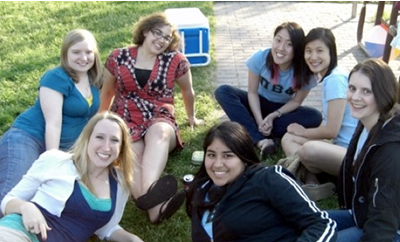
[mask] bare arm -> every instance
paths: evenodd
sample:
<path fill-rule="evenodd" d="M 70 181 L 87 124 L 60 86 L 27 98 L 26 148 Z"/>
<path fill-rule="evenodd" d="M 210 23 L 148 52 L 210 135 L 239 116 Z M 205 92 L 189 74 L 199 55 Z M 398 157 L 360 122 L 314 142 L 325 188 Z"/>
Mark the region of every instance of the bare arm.
<path fill-rule="evenodd" d="M 296 135 L 310 139 L 329 139 L 336 138 L 340 130 L 342 123 L 344 115 L 346 104 L 346 99 L 335 99 L 328 102 L 328 115 L 326 125 L 320 125 L 319 127 L 306 129 L 298 124 L 292 124 L 288 126 L 288 132 Z"/>
<path fill-rule="evenodd" d="M 278 117 L 280 114 L 285 115 L 283 114 L 291 112 L 293 111 L 299 107 L 300 107 L 302 103 L 307 96 L 309 92 L 309 90 L 300 90 L 296 92 L 295 96 L 280 108 L 279 107 L 279 112 L 277 111 L 271 113 L 263 120 L 261 125 L 262 129 L 261 129 L 263 134 L 266 135 L 270 135 L 271 132 L 273 127 L 273 123 L 274 119 Z"/>
<path fill-rule="evenodd" d="M 26 201 L 19 199 L 15 198 L 11 200 L 6 204 L 5 210 L 5 214 L 10 214 L 14 213 L 18 214 L 22 214 L 24 207 L 29 206 L 30 206 L 31 202 Z"/>
<path fill-rule="evenodd" d="M 115 77 L 106 69 L 104 69 L 103 80 L 103 86 L 101 90 L 100 99 L 100 105 L 99 112 L 107 110 L 109 110 L 111 104 L 115 95 L 115 89 L 116 77 Z"/>
<path fill-rule="evenodd" d="M 52 229 L 48 225 L 43 215 L 37 207 L 33 203 L 26 201 L 18 199 L 12 199 L 6 204 L 5 214 L 9 214 L 14 213 L 22 215 L 23 224 L 26 230 L 32 233 L 38 234 L 40 233 L 43 240 L 47 240 L 47 231 Z"/>
<path fill-rule="evenodd" d="M 300 107 L 304 100 L 307 96 L 309 92 L 309 90 L 298 90 L 293 98 L 290 100 L 279 109 L 282 114 L 283 116 L 283 114 L 291 112 L 295 110 L 299 107 Z M 276 116 L 280 115 L 276 112 L 274 112 L 274 116 L 278 117 Z"/>
<path fill-rule="evenodd" d="M 123 229 L 118 229 L 111 234 L 110 239 L 111 241 L 122 242 L 143 242 L 143 240 L 137 236 L 131 233 L 130 233 Z"/>
<path fill-rule="evenodd" d="M 62 116 L 63 96 L 61 93 L 49 88 L 45 87 L 40 87 L 39 93 L 40 99 L 40 103 L 42 111 L 44 116 L 45 122 L 45 138 L 46 150 L 55 149 L 59 149 L 61 132 L 62 120 Z"/>
<path fill-rule="evenodd" d="M 181 90 L 182 95 L 187 115 L 190 127 L 201 124 L 203 122 L 202 120 L 198 120 L 195 115 L 195 96 L 194 91 L 192 85 L 192 77 L 190 69 L 188 72 L 176 80 L 177 83 Z"/>

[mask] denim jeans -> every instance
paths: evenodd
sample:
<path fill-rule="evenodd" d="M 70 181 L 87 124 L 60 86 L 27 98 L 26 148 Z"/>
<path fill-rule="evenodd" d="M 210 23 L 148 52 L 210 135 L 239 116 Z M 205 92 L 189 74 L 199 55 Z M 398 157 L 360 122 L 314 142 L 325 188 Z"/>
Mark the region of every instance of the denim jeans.
<path fill-rule="evenodd" d="M 45 146 L 44 142 L 41 142 L 22 130 L 17 128 L 10 128 L 3 136 L 0 141 L 0 202 L 4 197 L 21 179 L 24 174 L 28 171 L 32 164 L 45 150 Z M 0 211 L 0 217 L 4 216 Z"/>
<path fill-rule="evenodd" d="M 359 242 L 363 234 L 363 229 L 357 227 L 355 223 L 351 213 L 350 210 L 329 210 L 327 211 L 328 213 L 330 218 L 336 221 L 338 233 L 337 242 Z M 398 233 L 395 238 L 394 237 L 393 242 L 400 242 L 400 236 Z"/>
<path fill-rule="evenodd" d="M 292 123 L 297 123 L 307 128 L 318 127 L 322 121 L 322 116 L 320 112 L 314 108 L 302 106 L 291 112 L 283 115 L 279 118 L 276 118 L 273 123 L 273 129 L 270 136 L 266 137 L 258 130 L 258 126 L 253 115 L 248 102 L 247 92 L 238 88 L 228 85 L 222 85 L 216 89 L 215 94 L 216 99 L 223 109 L 231 121 L 237 122 L 244 126 L 247 130 L 255 143 L 266 138 L 281 138 L 286 132 L 288 126 Z M 260 96 L 259 95 L 262 117 L 264 118 L 269 114 L 283 106 L 284 104 L 272 102 Z"/>

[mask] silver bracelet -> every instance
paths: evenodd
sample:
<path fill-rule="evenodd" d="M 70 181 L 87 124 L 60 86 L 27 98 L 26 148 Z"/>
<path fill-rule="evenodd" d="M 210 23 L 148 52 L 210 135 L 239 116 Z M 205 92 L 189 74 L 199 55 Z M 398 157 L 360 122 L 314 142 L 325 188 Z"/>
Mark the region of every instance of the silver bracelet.
<path fill-rule="evenodd" d="M 278 116 L 276 117 L 280 118 L 282 116 L 282 112 L 278 109 L 274 111 L 278 113 Z"/>

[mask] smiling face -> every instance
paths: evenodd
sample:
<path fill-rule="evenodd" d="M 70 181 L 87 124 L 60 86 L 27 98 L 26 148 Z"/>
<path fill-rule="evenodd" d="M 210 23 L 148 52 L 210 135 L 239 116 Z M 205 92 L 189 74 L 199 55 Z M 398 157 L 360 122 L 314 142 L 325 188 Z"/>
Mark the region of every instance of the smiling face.
<path fill-rule="evenodd" d="M 98 122 L 94 128 L 89 140 L 88 145 L 88 154 L 90 162 L 90 165 L 93 169 L 104 168 L 108 167 L 111 164 L 118 158 L 120 152 L 122 140 L 122 133 L 120 128 L 117 123 L 107 119 L 103 119 Z"/>
<path fill-rule="evenodd" d="M 371 86 L 371 82 L 369 78 L 365 75 L 358 71 L 351 74 L 349 81 L 349 85 L 347 93 L 347 100 L 350 105 L 351 115 L 355 118 L 359 119 L 367 129 L 367 130 L 371 130 L 373 126 L 377 123 L 379 116 L 379 112 L 378 108 Z"/>
<path fill-rule="evenodd" d="M 211 144 L 207 148 L 205 156 L 205 166 L 207 174 L 211 178 L 215 185 L 219 186 L 223 186 L 228 184 L 232 182 L 244 172 L 245 168 L 245 164 L 240 160 L 238 156 L 229 149 L 219 138 L 215 138 Z"/>
<path fill-rule="evenodd" d="M 155 27 L 150 30 L 143 33 L 145 37 L 145 39 L 143 45 L 144 46 L 152 53 L 156 55 L 157 55 L 164 52 L 168 47 L 171 42 L 172 35 L 172 31 L 171 27 L 167 25 L 165 25 L 161 26 Z"/>
<path fill-rule="evenodd" d="M 95 60 L 95 43 L 92 42 L 87 39 L 84 39 L 84 40 L 73 45 L 68 49 L 67 56 L 68 64 L 72 69 L 78 73 L 85 73 L 93 67 Z"/>
<path fill-rule="evenodd" d="M 286 70 L 291 66 L 294 55 L 294 53 L 291 39 L 288 31 L 286 28 L 282 28 L 274 37 L 271 49 L 272 54 L 274 61 L 279 67 L 282 70 Z"/>
<path fill-rule="evenodd" d="M 318 74 L 322 77 L 325 76 L 326 73 L 329 67 L 331 59 L 329 49 L 327 45 L 321 40 L 317 39 L 306 44 L 305 49 L 304 57 L 307 64 L 310 69 L 313 73 Z"/>

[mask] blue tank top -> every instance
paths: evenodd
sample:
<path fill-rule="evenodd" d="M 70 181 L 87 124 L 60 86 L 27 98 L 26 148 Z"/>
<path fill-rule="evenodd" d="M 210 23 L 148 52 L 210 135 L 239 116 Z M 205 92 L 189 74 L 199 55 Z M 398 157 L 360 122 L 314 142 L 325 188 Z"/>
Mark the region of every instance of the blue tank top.
<path fill-rule="evenodd" d="M 86 201 L 81 189 L 79 186 L 78 181 L 75 181 L 73 193 L 67 201 L 64 209 L 60 217 L 51 214 L 37 204 L 36 205 L 42 212 L 49 226 L 52 230 L 48 231 L 48 237 L 46 242 L 60 242 L 67 241 L 86 242 L 93 235 L 95 231 L 102 227 L 109 222 L 114 213 L 118 186 L 117 187 L 117 182 L 111 174 L 109 175 L 111 198 L 112 205 L 110 211 L 105 211 L 93 210 L 87 201 Z M 41 242 L 41 235 L 37 237 Z"/>

